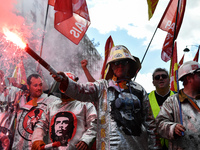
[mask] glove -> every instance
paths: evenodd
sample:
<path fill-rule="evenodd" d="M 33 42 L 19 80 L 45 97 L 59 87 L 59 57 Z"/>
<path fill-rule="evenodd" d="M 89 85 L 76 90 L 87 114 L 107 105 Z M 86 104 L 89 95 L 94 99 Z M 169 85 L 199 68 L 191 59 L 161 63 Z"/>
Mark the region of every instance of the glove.
<path fill-rule="evenodd" d="M 32 145 L 31 150 L 41 150 L 41 147 L 46 144 L 43 142 L 45 141 L 39 140 L 35 141 L 32 143 Z"/>

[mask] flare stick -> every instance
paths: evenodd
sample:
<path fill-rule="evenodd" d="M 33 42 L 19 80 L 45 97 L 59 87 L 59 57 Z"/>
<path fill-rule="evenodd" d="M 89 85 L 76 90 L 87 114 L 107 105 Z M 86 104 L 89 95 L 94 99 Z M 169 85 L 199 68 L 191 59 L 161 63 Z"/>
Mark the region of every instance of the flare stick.
<path fill-rule="evenodd" d="M 36 53 L 27 45 L 25 48 L 25 51 L 37 61 L 45 68 L 51 73 L 57 76 L 62 77 L 58 75 L 56 70 L 51 66 L 43 59 Z"/>

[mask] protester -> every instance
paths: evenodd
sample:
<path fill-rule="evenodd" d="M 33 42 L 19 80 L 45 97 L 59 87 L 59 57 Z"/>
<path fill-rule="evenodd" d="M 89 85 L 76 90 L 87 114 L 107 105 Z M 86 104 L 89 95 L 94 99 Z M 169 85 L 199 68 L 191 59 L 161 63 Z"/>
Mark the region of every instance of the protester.
<path fill-rule="evenodd" d="M 95 80 L 92 76 L 87 68 L 88 61 L 85 59 L 81 61 L 81 65 L 84 72 L 89 82 L 94 82 Z"/>
<path fill-rule="evenodd" d="M 93 104 L 89 102 L 81 102 L 73 99 L 60 92 L 58 88 L 60 84 L 56 84 L 53 90 L 53 94 L 59 96 L 60 100 L 56 101 L 47 107 L 47 108 L 43 113 L 41 118 L 36 125 L 35 129 L 33 133 L 32 142 L 33 142 L 32 149 L 34 150 L 38 150 L 45 144 L 44 139 L 44 135 L 48 135 L 48 131 L 50 133 L 46 144 L 58 141 L 61 143 L 61 147 L 66 150 L 76 149 L 79 150 L 86 150 L 91 147 L 96 137 L 96 123 L 97 115 L 96 110 Z M 70 78 L 75 81 L 78 79 L 74 74 L 68 72 L 66 75 Z M 58 82 L 56 82 L 56 80 L 54 84 Z"/>
<path fill-rule="evenodd" d="M 200 130 L 200 114 L 199 116 L 200 108 L 200 63 L 193 61 L 189 61 L 181 65 L 178 71 L 178 79 L 183 82 L 184 88 L 180 90 L 177 94 L 171 96 L 164 102 L 159 114 L 156 119 L 157 129 L 158 133 L 164 138 L 169 139 L 169 150 L 200 150 L 200 140 L 199 136 Z"/>
<path fill-rule="evenodd" d="M 89 82 L 84 85 L 74 82 L 70 79 L 62 72 L 58 72 L 59 75 L 64 76 L 61 78 L 55 75 L 52 75 L 56 81 L 61 82 L 60 86 L 60 90 L 70 97 L 77 99 L 81 101 L 93 101 L 98 103 L 98 113 L 97 146 L 98 149 L 125 150 L 135 149 L 139 150 L 143 150 L 148 149 L 147 140 L 147 135 L 145 131 L 144 126 L 147 128 L 148 133 L 152 134 L 154 128 L 151 128 L 151 124 L 152 126 L 154 121 L 152 114 L 147 112 L 152 110 L 149 107 L 149 102 L 147 94 L 143 87 L 137 83 L 131 80 L 137 73 L 141 67 L 141 65 L 138 58 L 131 55 L 128 49 L 125 46 L 119 45 L 112 48 L 107 62 L 108 72 L 106 76 L 106 80 L 102 79 L 94 82 Z"/>
<path fill-rule="evenodd" d="M 169 75 L 167 70 L 163 68 L 156 68 L 153 73 L 152 78 L 153 78 L 153 82 L 152 82 L 156 89 L 156 90 L 151 91 L 149 95 L 148 95 L 149 97 L 150 105 L 153 112 L 154 118 L 156 118 L 160 110 L 160 108 L 165 100 L 170 96 L 174 94 L 174 92 L 172 91 L 170 91 L 170 80 Z M 157 150 L 155 149 L 163 150 L 167 150 L 168 148 L 168 140 L 164 139 L 165 138 L 160 138 L 156 132 L 153 138 L 149 136 L 149 141 L 154 140 L 156 140 L 156 142 L 149 142 L 152 143 L 156 143 L 156 145 L 149 145 L 149 149 Z"/>
<path fill-rule="evenodd" d="M 4 74 L 4 73 L 1 69 L 0 72 L 0 149 L 10 149 L 13 141 L 14 131 L 14 122 L 17 109 L 17 102 L 20 98 L 24 92 L 21 90 L 25 90 L 27 89 L 23 85 L 19 84 L 17 84 L 14 78 L 8 78 L 9 82 L 9 86 L 7 86 L 5 81 Z M 22 89 L 19 89 L 20 87 Z M 18 86 L 19 88 L 17 88 Z"/>
<path fill-rule="evenodd" d="M 57 99 L 59 99 L 54 96 L 51 96 L 47 97 L 47 94 L 44 94 L 42 88 L 42 80 L 39 74 L 31 74 L 27 79 L 29 93 L 28 97 L 22 96 L 19 103 L 19 108 L 20 108 L 17 112 L 17 116 L 16 127 L 12 149 L 15 150 L 23 149 L 26 150 L 31 149 L 32 144 L 31 139 L 32 141 L 32 134 L 36 123 L 41 116 L 42 113 L 49 103 L 50 103 Z"/>

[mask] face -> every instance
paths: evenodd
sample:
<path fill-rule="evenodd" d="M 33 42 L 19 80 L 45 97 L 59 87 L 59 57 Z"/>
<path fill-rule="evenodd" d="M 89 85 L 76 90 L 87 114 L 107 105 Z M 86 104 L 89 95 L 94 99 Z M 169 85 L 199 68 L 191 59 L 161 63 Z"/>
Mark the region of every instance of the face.
<path fill-rule="evenodd" d="M 193 89 L 196 90 L 200 95 L 200 72 L 198 72 L 194 74 L 193 79 L 193 84 L 192 82 L 193 86 Z"/>
<path fill-rule="evenodd" d="M 155 89 L 169 88 L 170 81 L 169 76 L 165 73 L 167 72 L 161 71 L 157 72 L 154 74 L 153 85 L 157 88 Z"/>
<path fill-rule="evenodd" d="M 69 118 L 65 117 L 58 117 L 55 122 L 55 133 L 57 136 L 61 136 L 65 134 L 64 130 L 65 131 L 66 131 L 69 124 Z"/>
<path fill-rule="evenodd" d="M 130 65 L 129 66 L 129 61 L 127 60 L 123 60 L 121 61 L 117 61 L 113 63 L 111 63 L 111 67 L 115 76 L 119 79 L 123 79 L 123 78 L 127 77 Z"/>
<path fill-rule="evenodd" d="M 29 88 L 30 96 L 34 98 L 38 98 L 42 95 L 43 91 L 42 86 L 42 80 L 43 79 L 39 78 L 32 77 L 31 80 L 31 84 L 27 87 Z"/>

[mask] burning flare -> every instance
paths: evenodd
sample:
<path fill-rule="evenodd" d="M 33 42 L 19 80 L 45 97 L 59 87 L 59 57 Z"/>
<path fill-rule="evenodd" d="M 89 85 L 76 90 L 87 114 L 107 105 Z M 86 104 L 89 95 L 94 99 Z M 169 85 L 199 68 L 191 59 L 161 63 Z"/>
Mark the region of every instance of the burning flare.
<path fill-rule="evenodd" d="M 12 42 L 18 46 L 23 49 L 26 47 L 26 43 L 24 42 L 23 41 L 16 33 L 10 31 L 8 28 L 4 27 L 3 30 L 3 32 L 6 37 L 5 37 L 7 41 L 11 41 Z"/>

